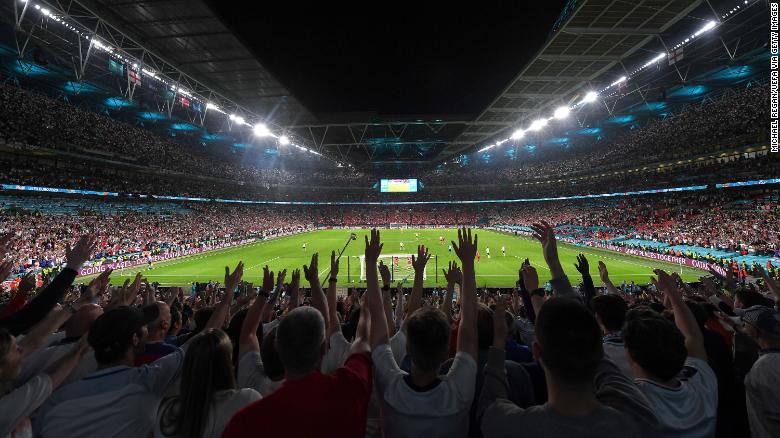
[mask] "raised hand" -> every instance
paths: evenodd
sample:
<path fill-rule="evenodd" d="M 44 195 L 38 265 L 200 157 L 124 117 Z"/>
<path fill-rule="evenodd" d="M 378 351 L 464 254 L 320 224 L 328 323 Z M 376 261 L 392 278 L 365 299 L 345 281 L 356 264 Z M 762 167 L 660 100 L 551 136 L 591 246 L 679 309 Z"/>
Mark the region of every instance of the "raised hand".
<path fill-rule="evenodd" d="M 335 250 L 333 250 L 331 254 L 330 273 L 330 278 L 336 279 L 338 275 L 339 269 L 339 260 L 338 258 Z"/>
<path fill-rule="evenodd" d="M 269 294 L 273 291 L 274 287 L 274 275 L 273 271 L 270 271 L 267 265 L 263 269 L 263 282 L 262 291 L 267 294 Z"/>
<path fill-rule="evenodd" d="M 74 246 L 70 248 L 66 248 L 66 263 L 68 268 L 78 271 L 94 252 L 97 244 L 97 237 L 93 235 L 83 235 Z"/>
<path fill-rule="evenodd" d="M 417 254 L 416 258 L 412 254 L 412 262 L 415 272 L 419 272 L 422 273 L 430 257 L 428 250 L 424 245 L 418 245 Z"/>
<path fill-rule="evenodd" d="M 106 292 L 109 282 L 110 276 L 113 271 L 112 269 L 108 268 L 102 272 L 90 282 L 85 293 L 87 293 L 94 297 L 95 296 L 101 295 Z"/>
<path fill-rule="evenodd" d="M 605 284 L 611 283 L 608 272 L 607 268 L 603 261 L 599 261 L 598 264 L 599 276 L 602 282 Z"/>
<path fill-rule="evenodd" d="M 662 292 L 673 301 L 682 299 L 681 293 L 675 276 L 671 275 L 660 269 L 656 269 L 654 272 L 659 278 L 651 277 L 651 283 L 655 285 L 658 290 Z"/>
<path fill-rule="evenodd" d="M 278 273 L 276 282 L 277 288 L 281 289 L 287 274 L 287 270 L 285 269 Z"/>
<path fill-rule="evenodd" d="M 22 277 L 21 281 L 19 282 L 18 289 L 18 293 L 21 293 L 27 295 L 35 289 L 37 281 L 36 280 L 36 275 L 31 272 Z"/>
<path fill-rule="evenodd" d="M 457 284 L 462 286 L 462 273 L 460 269 L 455 261 L 448 262 L 448 268 L 443 270 L 444 276 L 447 281 L 448 286 Z"/>
<path fill-rule="evenodd" d="M 369 236 L 365 236 L 365 255 L 366 263 L 369 264 L 369 263 L 373 265 L 377 261 L 379 256 L 381 253 L 383 246 L 381 242 L 380 233 L 378 229 L 372 229 L 370 233 L 370 241 Z"/>
<path fill-rule="evenodd" d="M 584 276 L 589 274 L 589 265 L 588 261 L 584 255 L 585 254 L 579 254 L 577 257 L 577 263 L 575 263 L 575 267 L 580 274 Z"/>
<path fill-rule="evenodd" d="M 231 274 L 228 266 L 225 267 L 225 277 L 224 281 L 225 285 L 226 293 L 234 293 L 236 288 L 240 282 L 243 275 L 244 264 L 241 260 L 237 265 L 233 272 Z"/>
<path fill-rule="evenodd" d="M 108 307 L 110 308 L 126 306 L 132 305 L 136 300 L 141 284 L 142 277 L 140 272 L 136 274 L 134 281 L 130 284 L 130 279 L 126 280 L 121 288 L 115 289 Z"/>
<path fill-rule="evenodd" d="M 290 287 L 291 300 L 294 298 L 296 302 L 295 305 L 298 306 L 298 299 L 300 287 L 300 270 L 295 268 L 292 272 Z"/>
<path fill-rule="evenodd" d="M 472 240 L 472 229 L 463 228 L 458 230 L 458 243 L 451 241 L 452 248 L 461 261 L 462 265 L 468 264 L 473 266 L 473 262 L 476 256 L 476 252 L 478 247 L 478 237 L 475 233 Z"/>
<path fill-rule="evenodd" d="M 391 283 L 391 274 L 389 269 L 387 265 L 385 265 L 380 261 L 378 266 L 378 270 L 382 280 L 383 286 L 384 287 L 389 287 Z"/>
<path fill-rule="evenodd" d="M 545 221 L 540 221 L 542 222 L 532 224 L 530 228 L 533 230 L 533 237 L 539 240 L 542 245 L 544 257 L 548 264 L 558 260 L 557 248 L 557 244 L 553 227 Z"/>
<path fill-rule="evenodd" d="M 535 268 L 530 265 L 525 265 L 521 270 L 522 279 L 524 283 L 527 291 L 531 292 L 539 288 L 539 283 L 538 274 Z"/>
<path fill-rule="evenodd" d="M 505 317 L 506 313 L 506 299 L 509 297 L 498 294 L 495 298 L 495 306 L 493 312 L 493 319 L 494 341 L 493 346 L 502 350 L 506 348 L 506 339 L 508 330 Z"/>
<path fill-rule="evenodd" d="M 318 253 L 314 253 L 311 258 L 310 264 L 308 266 L 306 265 L 303 266 L 304 271 L 304 275 L 307 281 L 312 285 L 319 285 L 320 281 L 319 282 L 318 259 Z"/>

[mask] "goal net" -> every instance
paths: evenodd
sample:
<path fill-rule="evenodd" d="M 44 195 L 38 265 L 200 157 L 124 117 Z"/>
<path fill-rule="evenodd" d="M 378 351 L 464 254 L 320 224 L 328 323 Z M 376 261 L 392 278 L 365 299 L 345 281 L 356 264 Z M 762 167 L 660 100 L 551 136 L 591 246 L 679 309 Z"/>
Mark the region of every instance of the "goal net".
<path fill-rule="evenodd" d="M 408 228 L 408 224 L 404 223 L 389 223 L 389 228 L 392 229 L 404 229 Z"/>
<path fill-rule="evenodd" d="M 381 254 L 378 261 L 388 266 L 391 273 L 391 280 L 395 282 L 407 279 L 414 280 L 414 270 L 412 262 L 412 254 Z M 360 280 L 365 282 L 366 278 L 365 255 L 359 256 L 360 262 Z M 423 279 L 427 278 L 426 273 L 427 265 L 423 272 Z M 381 279 L 381 276 L 377 277 Z"/>

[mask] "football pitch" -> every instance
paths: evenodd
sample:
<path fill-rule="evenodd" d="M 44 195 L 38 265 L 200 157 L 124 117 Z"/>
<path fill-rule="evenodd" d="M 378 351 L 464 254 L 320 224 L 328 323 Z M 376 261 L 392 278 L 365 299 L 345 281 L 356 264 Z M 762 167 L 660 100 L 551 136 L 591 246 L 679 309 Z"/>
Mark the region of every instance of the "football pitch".
<path fill-rule="evenodd" d="M 313 253 L 318 252 L 320 279 L 327 284 L 331 250 L 340 251 L 353 231 L 358 238 L 349 244 L 340 261 L 339 287 L 350 286 L 365 287 L 365 282 L 361 280 L 361 256 L 364 251 L 364 238 L 369 229 L 319 230 L 300 234 L 158 263 L 151 270 L 144 266 L 116 271 L 112 275 L 112 283 L 119 284 L 140 270 L 150 282 L 157 282 L 165 286 L 186 286 L 195 282 L 224 281 L 224 268 L 229 265 L 232 270 L 239 261 L 244 261 L 244 280 L 259 286 L 262 282 L 263 266 L 267 265 L 275 272 L 288 269 L 288 282 L 291 270 L 309 263 Z M 520 263 L 526 257 L 538 271 L 541 283 L 549 280 L 550 274 L 542 255 L 540 243 L 528 237 L 517 237 L 489 230 L 477 230 L 481 260 L 475 265 L 478 287 L 511 287 L 515 284 Z M 584 253 L 588 259 L 590 272 L 597 287 L 601 286 L 598 271 L 598 260 L 604 261 L 614 284 L 619 286 L 623 281 L 647 284 L 653 270 L 659 268 L 680 273 L 681 266 L 587 247 L 580 247 L 559 242 L 559 255 L 564 269 L 575 286 L 582 279 L 574 267 L 577 254 Z M 426 267 L 425 287 L 445 286 L 446 282 L 441 271 L 449 262 L 458 260 L 454 252 L 449 253 L 448 247 L 451 240 L 457 241 L 457 229 L 382 229 L 383 254 L 416 254 L 417 244 L 428 246 L 431 258 Z M 405 279 L 409 287 L 414 277 L 407 264 L 408 257 L 400 257 L 393 262 L 394 281 Z M 694 281 L 706 272 L 682 266 L 682 278 L 687 281 Z M 506 256 L 501 254 L 501 246 L 506 247 Z M 439 243 L 439 236 L 445 237 L 444 245 Z M 491 258 L 486 255 L 486 248 L 490 248 Z M 406 249 L 399 249 L 402 241 Z M 387 265 L 394 259 L 385 259 Z M 414 236 L 419 232 L 419 240 Z"/>

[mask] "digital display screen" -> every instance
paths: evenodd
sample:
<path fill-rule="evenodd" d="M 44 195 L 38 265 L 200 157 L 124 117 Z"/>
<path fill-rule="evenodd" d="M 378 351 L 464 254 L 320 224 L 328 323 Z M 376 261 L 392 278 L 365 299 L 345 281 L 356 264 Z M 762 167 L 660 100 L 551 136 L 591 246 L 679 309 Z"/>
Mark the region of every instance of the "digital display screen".
<path fill-rule="evenodd" d="M 380 179 L 380 191 L 383 193 L 401 193 L 418 192 L 418 179 Z"/>

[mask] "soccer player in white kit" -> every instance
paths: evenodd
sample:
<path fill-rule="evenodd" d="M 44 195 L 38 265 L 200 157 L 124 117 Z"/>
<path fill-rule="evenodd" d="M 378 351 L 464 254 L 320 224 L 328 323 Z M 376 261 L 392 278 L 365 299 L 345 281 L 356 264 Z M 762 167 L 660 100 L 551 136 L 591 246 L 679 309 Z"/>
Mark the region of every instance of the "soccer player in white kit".
<path fill-rule="evenodd" d="M 502 256 L 505 256 L 506 255 L 506 251 L 505 246 L 502 246 L 501 249 L 502 252 Z"/>
<path fill-rule="evenodd" d="M 490 258 L 490 251 L 489 247 L 486 247 L 486 255 L 489 260 Z"/>
<path fill-rule="evenodd" d="M 404 243 L 402 242 L 400 242 L 400 250 L 403 251 L 404 249 Z"/>

